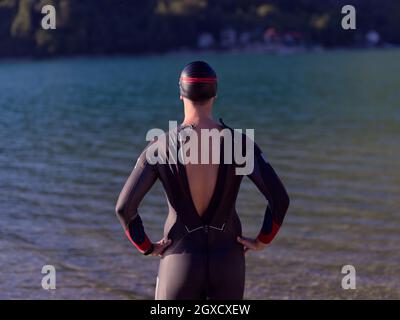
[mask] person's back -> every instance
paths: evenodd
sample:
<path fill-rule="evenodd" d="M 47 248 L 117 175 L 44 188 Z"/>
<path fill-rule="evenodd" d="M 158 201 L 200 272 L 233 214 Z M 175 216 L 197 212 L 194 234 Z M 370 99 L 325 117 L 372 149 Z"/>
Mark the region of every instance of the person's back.
<path fill-rule="evenodd" d="M 198 145 L 196 159 L 197 157 L 196 163 L 187 163 L 185 167 L 188 178 L 191 196 L 193 200 L 197 213 L 202 216 L 210 202 L 215 189 L 219 167 L 219 163 L 212 163 L 212 159 L 215 153 L 219 153 L 219 150 L 213 150 L 213 146 L 210 142 L 211 139 L 202 137 L 201 130 L 220 130 L 222 129 L 220 125 L 212 121 L 205 121 L 195 124 L 194 130 L 198 138 Z M 208 151 L 209 153 L 207 161 L 202 160 L 201 145 L 207 145 Z"/>
<path fill-rule="evenodd" d="M 225 144 L 233 145 L 233 130 L 223 123 L 214 121 L 211 113 L 217 90 L 217 79 L 214 70 L 205 62 L 194 62 L 185 67 L 180 78 L 181 98 L 184 104 L 185 117 L 181 125 L 166 134 L 166 141 L 173 141 L 176 136 L 176 149 L 180 155 L 175 163 L 165 162 L 149 163 L 147 156 L 148 147 L 142 152 L 132 173 L 120 194 L 116 209 L 117 215 L 125 229 L 126 234 L 131 241 L 142 253 L 161 256 L 155 295 L 156 299 L 243 299 L 245 271 L 244 252 L 249 249 L 260 250 L 273 239 L 282 223 L 289 204 L 288 194 L 272 168 L 265 160 L 257 144 L 253 150 L 254 170 L 247 175 L 264 195 L 268 201 L 263 224 L 260 232 L 256 239 L 243 238 L 241 224 L 235 205 L 237 196 L 243 176 L 236 173 L 236 169 L 240 166 L 234 161 L 226 162 L 224 150 Z M 164 227 L 164 239 L 152 244 L 145 232 L 137 209 L 142 199 L 157 179 L 161 180 L 167 197 L 169 212 Z M 159 149 L 158 156 L 163 160 L 169 159 L 171 149 L 165 145 Z M 163 144 L 159 141 L 149 144 L 153 147 L 158 147 Z M 203 129 L 215 134 L 202 136 Z M 244 144 L 253 143 L 247 139 L 243 139 Z M 228 139 L 223 132 L 229 132 Z"/>

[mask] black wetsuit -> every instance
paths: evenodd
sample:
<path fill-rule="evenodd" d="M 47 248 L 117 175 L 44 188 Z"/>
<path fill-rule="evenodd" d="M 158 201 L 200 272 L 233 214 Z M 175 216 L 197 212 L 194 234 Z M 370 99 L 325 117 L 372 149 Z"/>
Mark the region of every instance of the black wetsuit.
<path fill-rule="evenodd" d="M 172 244 L 166 249 L 160 260 L 155 299 L 243 299 L 245 272 L 245 263 L 243 247 L 237 240 L 237 236 L 242 236 L 241 223 L 235 208 L 236 199 L 243 176 L 235 173 L 236 163 L 224 164 L 222 151 L 215 189 L 209 204 L 202 216 L 198 215 L 190 193 L 189 183 L 184 165 L 178 161 L 174 164 L 150 164 L 146 157 L 146 148 L 140 156 L 118 199 L 116 211 L 129 239 L 143 253 L 150 252 L 152 244 L 145 232 L 137 209 L 142 199 L 158 178 L 162 183 L 167 197 L 169 212 L 164 228 L 164 239 L 172 239 Z M 255 144 L 254 151 L 254 170 L 248 177 L 253 181 L 268 202 L 258 239 L 266 244 L 272 241 L 282 223 L 289 204 L 289 198 L 283 185 L 273 169 L 265 160 L 259 147 Z M 224 128 L 229 128 L 220 120 Z M 178 126 L 177 133 L 182 128 Z"/>

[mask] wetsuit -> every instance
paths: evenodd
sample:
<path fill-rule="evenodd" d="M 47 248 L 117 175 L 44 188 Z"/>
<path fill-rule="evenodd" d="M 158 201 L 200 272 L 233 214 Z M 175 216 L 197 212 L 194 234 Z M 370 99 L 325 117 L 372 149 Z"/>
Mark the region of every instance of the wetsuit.
<path fill-rule="evenodd" d="M 243 245 L 237 242 L 237 236 L 242 236 L 242 228 L 235 206 L 236 199 L 243 176 L 235 173 L 236 163 L 224 164 L 222 151 L 214 193 L 207 208 L 201 217 L 197 212 L 190 193 L 189 183 L 184 164 L 179 161 L 175 164 L 165 163 L 150 164 L 146 157 L 146 148 L 140 156 L 119 197 L 116 209 L 117 215 L 125 229 L 126 235 L 141 253 L 147 254 L 152 251 L 152 244 L 144 230 L 141 218 L 138 214 L 138 207 L 142 199 L 158 178 L 162 183 L 166 194 L 169 210 L 164 229 L 164 238 L 173 240 L 171 244 L 164 252 L 160 260 L 155 297 L 157 299 L 243 299 L 245 272 L 245 263 Z M 289 198 L 283 185 L 270 164 L 265 160 L 259 147 L 254 143 L 254 170 L 248 176 L 255 184 L 268 202 L 258 239 L 266 244 L 272 241 L 281 226 L 289 204 Z M 221 121 L 223 127 L 232 130 Z M 167 148 L 162 156 L 167 156 Z M 177 127 L 176 133 L 183 128 Z M 224 150 L 222 141 L 220 150 Z"/>

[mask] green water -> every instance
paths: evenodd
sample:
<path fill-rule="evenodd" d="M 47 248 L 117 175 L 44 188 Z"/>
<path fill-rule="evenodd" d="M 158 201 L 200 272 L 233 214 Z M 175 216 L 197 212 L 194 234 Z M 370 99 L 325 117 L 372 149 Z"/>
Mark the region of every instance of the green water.
<path fill-rule="evenodd" d="M 284 181 L 291 198 L 291 205 L 282 230 L 269 248 L 247 256 L 245 299 L 358 298 L 400 298 L 400 148 L 400 50 L 309 53 L 291 55 L 236 54 L 178 55 L 138 57 L 61 59 L 52 61 L 0 61 L 0 268 L 0 298 L 65 298 L 70 299 L 153 298 L 158 258 L 140 256 L 126 239 L 114 214 L 115 201 L 145 142 L 147 129 L 156 127 L 168 129 L 168 120 L 182 120 L 182 110 L 177 91 L 178 74 L 185 63 L 197 59 L 206 59 L 219 73 L 220 89 L 214 112 L 233 128 L 254 128 L 256 140 Z M 242 186 L 237 207 L 246 236 L 255 236 L 261 225 L 265 203 L 255 187 L 246 178 Z M 140 211 L 147 231 L 154 241 L 160 239 L 167 208 L 159 182 L 145 198 Z M 41 267 L 51 263 L 57 268 L 57 289 L 51 293 L 41 288 Z M 357 290 L 343 290 L 341 268 L 348 264 L 354 265 L 357 272 Z"/>

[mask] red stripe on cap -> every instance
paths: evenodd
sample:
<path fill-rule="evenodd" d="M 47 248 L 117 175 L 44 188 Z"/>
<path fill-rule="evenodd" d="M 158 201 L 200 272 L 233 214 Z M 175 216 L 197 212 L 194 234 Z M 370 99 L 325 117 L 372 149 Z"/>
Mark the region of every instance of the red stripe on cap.
<path fill-rule="evenodd" d="M 180 80 L 181 82 L 190 83 L 215 83 L 217 82 L 217 78 L 215 77 L 202 78 L 196 77 L 181 77 Z"/>

